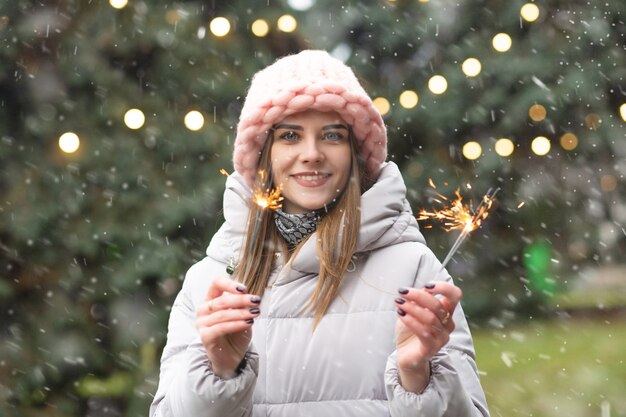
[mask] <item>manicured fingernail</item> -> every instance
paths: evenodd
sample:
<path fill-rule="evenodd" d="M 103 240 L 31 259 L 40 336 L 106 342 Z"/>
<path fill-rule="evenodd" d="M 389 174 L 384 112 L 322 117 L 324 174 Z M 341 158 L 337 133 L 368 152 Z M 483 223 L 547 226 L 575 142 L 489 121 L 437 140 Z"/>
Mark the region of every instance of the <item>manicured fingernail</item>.
<path fill-rule="evenodd" d="M 407 313 L 403 310 L 399 308 L 398 307 L 397 312 L 400 316 L 405 316 L 406 314 Z"/>
<path fill-rule="evenodd" d="M 405 299 L 401 298 L 396 298 L 394 301 L 398 304 L 403 304 L 407 301 Z"/>
<path fill-rule="evenodd" d="M 428 289 L 432 289 L 434 288 L 436 284 L 435 283 L 431 281 L 431 282 L 426 283 L 424 286 L 424 288 Z"/>
<path fill-rule="evenodd" d="M 409 293 L 409 289 L 404 287 L 402 287 L 398 289 L 398 292 L 401 294 L 407 294 Z"/>
<path fill-rule="evenodd" d="M 250 318 L 248 319 L 247 320 L 246 318 L 245 323 L 249 324 L 253 324 L 254 323 L 254 319 Z"/>
<path fill-rule="evenodd" d="M 241 285 L 237 285 L 236 288 L 236 289 L 238 292 L 242 292 L 242 293 L 246 291 L 246 290 L 245 286 Z"/>
<path fill-rule="evenodd" d="M 261 300 L 261 297 L 257 295 L 255 295 L 251 297 L 250 301 L 255 304 L 260 304 Z"/>
<path fill-rule="evenodd" d="M 256 314 L 260 313 L 260 309 L 258 308 L 252 308 L 249 310 L 251 314 Z"/>

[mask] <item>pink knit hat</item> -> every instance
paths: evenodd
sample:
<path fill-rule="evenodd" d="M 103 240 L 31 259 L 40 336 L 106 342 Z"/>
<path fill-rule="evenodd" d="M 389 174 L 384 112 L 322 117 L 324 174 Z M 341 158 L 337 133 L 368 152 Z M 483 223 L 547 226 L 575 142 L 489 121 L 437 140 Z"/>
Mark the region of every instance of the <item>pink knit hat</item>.
<path fill-rule="evenodd" d="M 284 57 L 254 75 L 239 120 L 234 147 L 233 161 L 235 170 L 240 173 L 251 188 L 254 182 L 261 150 L 271 126 L 292 114 L 310 109 L 322 111 L 335 111 L 351 126 L 357 141 L 359 151 L 365 161 L 368 175 L 376 179 L 387 156 L 387 142 L 386 129 L 380 114 L 350 68 L 324 51 L 316 50 L 306 50 L 297 54 Z"/>

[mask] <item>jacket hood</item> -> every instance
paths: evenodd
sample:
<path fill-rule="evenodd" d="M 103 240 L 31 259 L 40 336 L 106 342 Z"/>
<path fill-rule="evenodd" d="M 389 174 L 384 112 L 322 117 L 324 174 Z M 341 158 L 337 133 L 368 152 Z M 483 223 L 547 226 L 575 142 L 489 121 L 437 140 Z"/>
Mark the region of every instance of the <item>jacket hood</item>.
<path fill-rule="evenodd" d="M 383 167 L 376 183 L 361 196 L 361 226 L 357 246 L 357 254 L 404 242 L 417 242 L 425 244 L 424 240 L 406 197 L 406 187 L 396 163 L 386 162 Z M 207 249 L 207 256 L 224 263 L 238 260 L 244 237 L 249 210 L 248 205 L 252 194 L 242 176 L 235 172 L 227 178 L 224 196 L 224 212 L 225 222 L 212 239 Z M 316 239 L 312 238 L 307 240 L 296 257 L 292 261 L 292 268 L 304 272 L 319 272 L 319 262 L 316 255 Z"/>

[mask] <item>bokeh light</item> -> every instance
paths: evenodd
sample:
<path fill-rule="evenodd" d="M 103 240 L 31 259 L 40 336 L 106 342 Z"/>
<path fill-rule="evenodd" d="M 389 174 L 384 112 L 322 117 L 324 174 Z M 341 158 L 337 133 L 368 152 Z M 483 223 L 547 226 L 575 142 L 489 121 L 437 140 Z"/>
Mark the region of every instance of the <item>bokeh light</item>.
<path fill-rule="evenodd" d="M 510 139 L 506 138 L 501 138 L 496 141 L 495 146 L 495 150 L 497 154 L 503 157 L 507 157 L 511 155 L 513 153 L 514 149 L 514 144 Z"/>
<path fill-rule="evenodd" d="M 376 107 L 380 114 L 384 116 L 385 115 L 390 111 L 390 104 L 388 100 L 386 98 L 382 97 L 378 97 L 373 100 L 374 107 L 375 106 Z"/>
<path fill-rule="evenodd" d="M 305 11 L 309 9 L 315 4 L 315 0 L 287 0 L 288 5 L 293 9 L 296 10 L 301 11 Z"/>
<path fill-rule="evenodd" d="M 127 0 L 109 0 L 110 5 L 114 8 L 117 9 L 122 9 L 127 6 L 128 2 Z"/>
<path fill-rule="evenodd" d="M 124 122 L 127 127 L 131 129 L 136 130 L 140 128 L 144 125 L 145 121 L 145 116 L 143 112 L 138 109 L 134 108 L 127 111 L 124 116 Z"/>
<path fill-rule="evenodd" d="M 623 103 L 620 107 L 620 114 L 623 121 L 626 121 L 626 103 Z"/>
<path fill-rule="evenodd" d="M 435 75 L 429 79 L 428 86 L 429 89 L 432 93 L 437 94 L 443 94 L 447 89 L 447 85 L 448 87 L 447 81 L 443 76 L 439 75 Z"/>
<path fill-rule="evenodd" d="M 184 123 L 187 128 L 192 131 L 197 131 L 201 129 L 204 125 L 205 121 L 204 117 L 201 112 L 194 110 L 187 112 L 184 118 Z"/>
<path fill-rule="evenodd" d="M 543 106 L 539 104 L 536 104 L 530 107 L 528 112 L 529 116 L 533 121 L 537 122 L 541 121 L 545 119 L 547 115 L 547 111 L 544 106 Z"/>
<path fill-rule="evenodd" d="M 418 104 L 419 98 L 416 92 L 412 90 L 406 90 L 400 94 L 399 99 L 400 105 L 405 108 L 409 109 L 413 108 Z"/>
<path fill-rule="evenodd" d="M 253 22 L 251 26 L 251 30 L 254 35 L 258 37 L 262 37 L 266 36 L 269 32 L 269 24 L 263 19 L 258 19 Z"/>
<path fill-rule="evenodd" d="M 564 134 L 560 137 L 560 144 L 563 149 L 570 151 L 575 149 L 578 145 L 578 139 L 576 135 L 572 133 L 569 132 Z"/>
<path fill-rule="evenodd" d="M 598 129 L 599 128 L 602 121 L 600 115 L 596 113 L 589 113 L 585 118 L 585 124 L 589 129 L 594 130 Z"/>
<path fill-rule="evenodd" d="M 531 144 L 531 149 L 536 155 L 543 156 L 549 153 L 551 146 L 549 139 L 543 136 L 539 136 L 534 138 Z"/>
<path fill-rule="evenodd" d="M 526 3 L 521 7 L 520 12 L 521 17 L 528 22 L 533 22 L 537 20 L 540 14 L 539 8 L 536 4 L 532 3 Z"/>
<path fill-rule="evenodd" d="M 606 174 L 608 175 L 603 175 L 600 180 L 600 182 L 601 188 L 603 192 L 610 192 L 614 191 L 617 187 L 617 180 L 614 175 Z"/>
<path fill-rule="evenodd" d="M 71 132 L 65 132 L 59 137 L 58 144 L 59 148 L 65 153 L 73 153 L 77 151 L 80 145 L 80 139 L 75 133 Z"/>
<path fill-rule="evenodd" d="M 277 25 L 278 29 L 284 32 L 294 32 L 297 27 L 297 22 L 295 18 L 292 16 L 287 14 L 282 16 L 278 18 Z"/>
<path fill-rule="evenodd" d="M 512 44 L 512 39 L 508 34 L 504 33 L 498 33 L 493 37 L 492 42 L 493 47 L 496 51 L 501 52 L 507 52 L 511 48 Z"/>
<path fill-rule="evenodd" d="M 482 66 L 479 60 L 475 58 L 467 58 L 462 64 L 462 72 L 469 77 L 475 77 L 481 72 Z"/>
<path fill-rule="evenodd" d="M 226 36 L 230 31 L 231 25 L 228 19 L 224 17 L 217 17 L 212 19 L 210 23 L 209 28 L 211 32 L 214 36 L 221 37 Z"/>
<path fill-rule="evenodd" d="M 470 160 L 475 160 L 479 158 L 482 154 L 482 147 L 478 142 L 474 141 L 470 141 L 465 143 L 462 149 L 463 156 Z"/>

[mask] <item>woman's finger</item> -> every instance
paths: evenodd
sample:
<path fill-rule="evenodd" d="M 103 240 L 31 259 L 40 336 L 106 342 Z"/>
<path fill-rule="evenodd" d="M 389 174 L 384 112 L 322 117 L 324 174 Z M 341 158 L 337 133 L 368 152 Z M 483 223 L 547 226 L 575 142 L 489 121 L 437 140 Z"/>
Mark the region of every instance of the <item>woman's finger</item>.
<path fill-rule="evenodd" d="M 197 308 L 197 316 L 212 314 L 218 311 L 231 309 L 250 308 L 259 307 L 262 298 L 256 295 L 223 293 L 223 294 L 215 298 L 206 300 Z"/>
<path fill-rule="evenodd" d="M 436 328 L 420 321 L 415 317 L 407 313 L 402 308 L 398 308 L 398 314 L 399 318 L 408 329 L 419 339 L 423 346 L 433 354 L 449 341 L 449 333 L 440 328 Z"/>
<path fill-rule="evenodd" d="M 214 326 L 222 323 L 234 321 L 243 321 L 256 318 L 260 314 L 260 310 L 257 306 L 252 308 L 244 308 L 220 310 L 212 314 L 204 315 L 199 316 L 196 320 L 196 327 L 205 327 Z"/>
<path fill-rule="evenodd" d="M 201 339 L 205 344 L 210 341 L 215 341 L 222 337 L 232 334 L 248 330 L 252 327 L 255 320 L 251 319 L 246 321 L 240 320 L 224 322 L 211 326 L 198 328 Z"/>
<path fill-rule="evenodd" d="M 409 301 L 417 306 L 431 311 L 436 316 L 434 317 L 443 323 L 450 315 L 449 311 L 445 307 L 435 296 L 421 289 L 401 288 L 398 291 L 401 299 Z M 399 298 L 396 302 L 398 305 Z"/>
<path fill-rule="evenodd" d="M 462 292 L 460 288 L 451 283 L 443 281 L 433 281 L 424 285 L 423 290 L 431 294 L 443 296 L 440 301 L 448 311 L 453 312 L 462 297 Z"/>
<path fill-rule="evenodd" d="M 210 283 L 205 299 L 208 300 L 216 298 L 227 292 L 234 294 L 243 294 L 247 293 L 246 287 L 242 284 L 231 279 L 223 277 L 217 277 Z"/>

